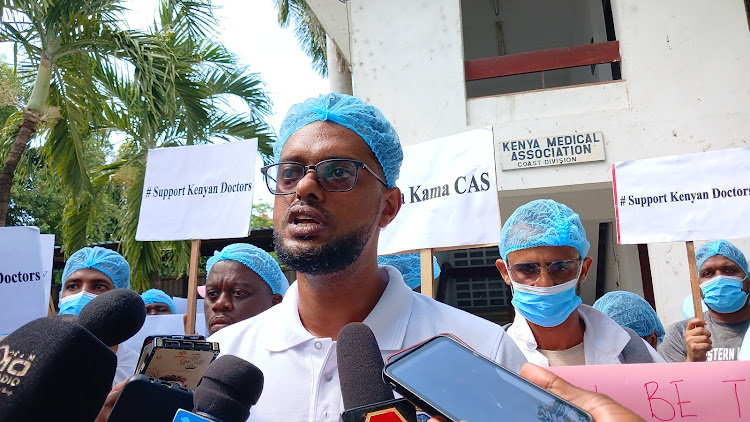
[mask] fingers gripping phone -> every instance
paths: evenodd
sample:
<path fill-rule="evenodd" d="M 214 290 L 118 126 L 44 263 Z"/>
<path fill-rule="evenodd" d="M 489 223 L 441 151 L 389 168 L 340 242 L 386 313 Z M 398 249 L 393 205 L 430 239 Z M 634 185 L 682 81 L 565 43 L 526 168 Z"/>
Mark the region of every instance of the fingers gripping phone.
<path fill-rule="evenodd" d="M 433 416 L 440 416 L 449 421 L 488 422 L 505 421 L 594 422 L 588 413 L 528 381 L 469 348 L 452 336 L 440 335 L 412 348 L 390 357 L 383 371 L 384 379 L 397 392 Z"/>

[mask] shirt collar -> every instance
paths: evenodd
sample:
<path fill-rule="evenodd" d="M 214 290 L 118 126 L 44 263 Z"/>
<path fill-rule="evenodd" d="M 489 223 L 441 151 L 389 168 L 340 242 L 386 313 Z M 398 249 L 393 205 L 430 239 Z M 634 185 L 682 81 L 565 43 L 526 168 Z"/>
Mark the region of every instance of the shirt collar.
<path fill-rule="evenodd" d="M 370 327 L 374 334 L 381 350 L 401 350 L 413 305 L 414 293 L 405 283 L 401 274 L 398 270 L 390 266 L 381 266 L 378 271 L 382 279 L 387 281 L 387 286 L 377 304 L 363 322 Z M 267 340 L 266 349 L 273 352 L 279 352 L 316 338 L 303 327 L 299 315 L 298 306 L 299 292 L 296 280 L 288 289 L 281 303 L 275 306 L 276 314 L 266 326 L 264 336 Z"/>

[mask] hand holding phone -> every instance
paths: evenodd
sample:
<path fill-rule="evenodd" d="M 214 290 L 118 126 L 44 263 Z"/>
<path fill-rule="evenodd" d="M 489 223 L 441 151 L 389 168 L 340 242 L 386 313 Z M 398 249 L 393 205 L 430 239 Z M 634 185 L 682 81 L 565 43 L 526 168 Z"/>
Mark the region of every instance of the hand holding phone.
<path fill-rule="evenodd" d="M 452 336 L 441 335 L 391 357 L 383 372 L 385 380 L 399 393 L 430 414 L 449 421 L 492 422 L 505 420 L 512 421 L 549 421 L 592 422 L 589 414 L 570 403 L 530 382 L 466 346 Z"/>

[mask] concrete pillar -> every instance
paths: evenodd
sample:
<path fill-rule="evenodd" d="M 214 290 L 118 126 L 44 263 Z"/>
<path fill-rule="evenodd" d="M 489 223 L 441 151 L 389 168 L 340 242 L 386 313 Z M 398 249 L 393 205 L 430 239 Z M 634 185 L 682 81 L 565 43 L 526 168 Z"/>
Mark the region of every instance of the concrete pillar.
<path fill-rule="evenodd" d="M 353 95 L 352 82 L 352 77 L 349 65 L 343 56 L 339 51 L 337 47 L 330 37 L 326 37 L 328 69 L 328 76 L 331 92 Z"/>

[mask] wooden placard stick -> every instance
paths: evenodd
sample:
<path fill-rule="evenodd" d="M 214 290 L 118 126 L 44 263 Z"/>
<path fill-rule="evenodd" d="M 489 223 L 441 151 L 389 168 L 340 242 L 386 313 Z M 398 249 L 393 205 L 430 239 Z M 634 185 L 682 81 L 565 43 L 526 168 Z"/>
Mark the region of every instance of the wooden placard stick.
<path fill-rule="evenodd" d="M 421 285 L 421 293 L 431 298 L 435 298 L 434 284 L 433 261 L 432 249 L 422 249 L 420 252 Z"/>
<path fill-rule="evenodd" d="M 696 267 L 696 261 L 693 241 L 686 241 L 686 246 L 691 285 L 693 304 L 696 317 L 703 321 L 704 317 L 702 309 L 702 300 L 698 277 L 698 271 Z"/>
<path fill-rule="evenodd" d="M 48 317 L 52 317 L 56 316 L 56 314 L 55 307 L 53 301 L 51 293 L 49 296 L 48 316 Z"/>
<path fill-rule="evenodd" d="M 185 334 L 196 334 L 196 324 L 197 292 L 199 267 L 201 254 L 200 253 L 200 248 L 201 240 L 197 239 L 192 239 L 189 273 L 188 288 L 187 319 L 185 329 Z"/>

